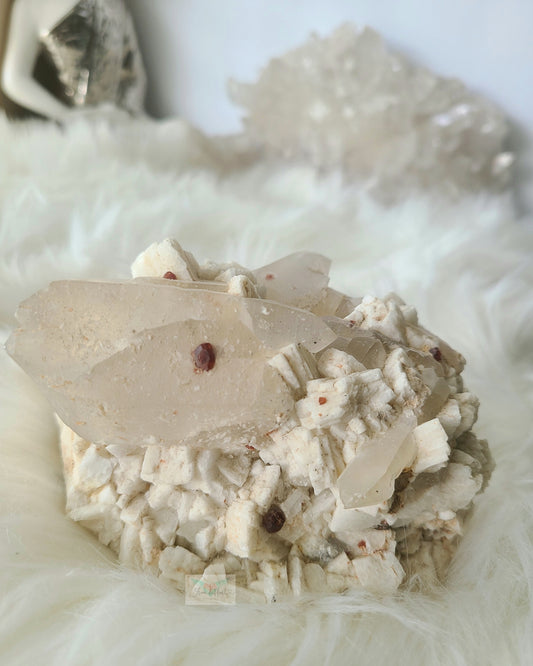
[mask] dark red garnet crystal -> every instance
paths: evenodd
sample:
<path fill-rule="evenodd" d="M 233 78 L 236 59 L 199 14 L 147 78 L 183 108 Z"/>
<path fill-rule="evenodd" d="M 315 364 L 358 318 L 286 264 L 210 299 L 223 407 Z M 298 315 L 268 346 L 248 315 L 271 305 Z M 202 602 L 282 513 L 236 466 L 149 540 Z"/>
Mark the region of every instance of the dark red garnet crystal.
<path fill-rule="evenodd" d="M 163 278 L 172 280 L 176 280 L 177 278 L 177 277 L 173 272 L 169 271 L 167 271 L 163 276 Z"/>
<path fill-rule="evenodd" d="M 202 372 L 211 370 L 215 366 L 216 355 L 212 344 L 207 342 L 201 344 L 193 350 L 192 354 L 196 372 Z"/>
<path fill-rule="evenodd" d="M 436 361 L 440 362 L 442 359 L 442 354 L 439 348 L 440 347 L 434 347 L 429 350 L 429 351 L 432 355 Z"/>
<path fill-rule="evenodd" d="M 286 519 L 285 515 L 282 509 L 277 504 L 272 504 L 266 513 L 263 517 L 262 522 L 263 526 L 267 532 L 271 533 L 275 533 L 281 530 L 285 523 Z"/>

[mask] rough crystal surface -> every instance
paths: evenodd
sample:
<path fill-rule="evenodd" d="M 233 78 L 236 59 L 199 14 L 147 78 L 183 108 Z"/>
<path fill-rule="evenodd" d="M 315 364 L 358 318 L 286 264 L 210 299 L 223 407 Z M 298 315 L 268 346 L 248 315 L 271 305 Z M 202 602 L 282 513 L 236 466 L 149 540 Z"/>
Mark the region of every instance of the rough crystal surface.
<path fill-rule="evenodd" d="M 328 259 L 309 253 L 297 253 L 251 272 L 237 264 L 201 265 L 174 240 L 154 244 L 134 261 L 135 280 L 111 282 L 58 282 L 24 302 L 17 313 L 21 326 L 8 341 L 8 351 L 44 389 L 59 418 L 68 515 L 91 530 L 129 566 L 147 569 L 185 590 L 186 575 L 235 574 L 238 600 L 272 600 L 311 593 L 344 592 L 360 587 L 379 593 L 393 592 L 409 574 L 431 582 L 444 574 L 475 496 L 485 487 L 493 466 L 486 442 L 478 440 L 471 430 L 477 415 L 478 399 L 462 388 L 463 358 L 436 336 L 418 325 L 415 311 L 397 296 L 352 298 L 328 287 Z M 209 352 L 199 368 L 195 362 L 199 350 Z M 177 279 L 163 278 L 170 270 Z"/>
<path fill-rule="evenodd" d="M 279 375 L 267 362 L 279 347 L 294 342 L 300 342 L 317 351 L 335 337 L 316 315 L 272 302 L 241 298 L 230 294 L 183 287 L 178 281 L 158 280 L 146 281 L 141 278 L 134 281 L 111 283 L 65 281 L 53 283 L 45 290 L 31 297 L 20 306 L 18 316 L 22 328 L 15 332 L 8 345 L 8 352 L 45 388 L 48 398 L 64 422 L 75 423 L 78 434 L 95 443 L 139 445 L 153 443 L 168 445 L 181 441 L 200 446 L 216 443 L 231 446 L 254 437 L 263 437 L 293 406 L 293 396 Z M 192 354 L 197 347 L 207 342 L 217 350 L 217 363 L 209 373 L 197 373 Z"/>
<path fill-rule="evenodd" d="M 492 104 L 470 92 L 458 80 L 439 77 L 425 69 L 413 65 L 400 54 L 388 51 L 381 37 L 368 27 L 358 31 L 352 25 L 344 25 L 325 38 L 314 36 L 302 46 L 270 61 L 255 84 L 230 83 L 230 93 L 233 99 L 247 111 L 244 120 L 246 133 L 270 154 L 307 161 L 322 169 L 342 167 L 350 177 L 371 178 L 371 184 L 384 196 L 396 196 L 407 185 L 435 188 L 453 193 L 482 186 L 497 188 L 507 183 L 513 158 L 504 148 L 507 129 L 503 116 Z"/>

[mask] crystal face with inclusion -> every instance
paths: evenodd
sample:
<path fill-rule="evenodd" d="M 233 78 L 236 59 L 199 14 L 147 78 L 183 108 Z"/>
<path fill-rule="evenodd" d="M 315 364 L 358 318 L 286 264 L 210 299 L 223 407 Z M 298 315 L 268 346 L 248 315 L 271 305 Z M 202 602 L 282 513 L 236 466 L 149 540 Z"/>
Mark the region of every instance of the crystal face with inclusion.
<path fill-rule="evenodd" d="M 254 272 L 258 284 L 263 290 L 265 298 L 296 307 L 310 309 L 325 297 L 329 280 L 328 275 L 331 262 L 321 255 L 307 252 L 293 254 L 260 268 Z"/>
<path fill-rule="evenodd" d="M 91 530 L 127 564 L 149 570 L 185 591 L 187 575 L 236 575 L 238 601 L 265 601 L 320 592 L 342 593 L 358 587 L 381 593 L 394 591 L 406 577 L 415 574 L 429 582 L 442 577 L 474 498 L 491 477 L 492 461 L 486 444 L 471 433 L 477 414 L 477 398 L 462 388 L 463 358 L 432 333 L 418 325 L 414 311 L 396 296 L 353 298 L 328 287 L 329 260 L 315 253 L 296 253 L 251 272 L 237 264 L 199 264 L 172 239 L 150 245 L 133 263 L 134 280 L 110 282 L 58 281 L 21 303 L 17 315 L 20 325 L 7 342 L 8 353 L 40 384 L 59 418 L 69 516 Z"/>
<path fill-rule="evenodd" d="M 267 434 L 292 409 L 294 401 L 287 385 L 267 361 L 278 348 L 299 341 L 317 352 L 333 340 L 334 335 L 317 316 L 276 303 L 242 298 L 225 293 L 184 287 L 175 282 L 138 279 L 131 282 L 104 283 L 67 281 L 54 283 L 26 301 L 19 308 L 18 317 L 22 327 L 10 340 L 7 351 L 43 386 L 51 403 L 62 420 L 73 425 L 81 436 L 96 443 L 141 445 L 155 443 L 167 446 L 179 441 L 197 446 L 230 445 Z M 192 353 L 200 343 L 210 343 L 217 351 L 216 365 L 210 373 L 196 374 Z"/>

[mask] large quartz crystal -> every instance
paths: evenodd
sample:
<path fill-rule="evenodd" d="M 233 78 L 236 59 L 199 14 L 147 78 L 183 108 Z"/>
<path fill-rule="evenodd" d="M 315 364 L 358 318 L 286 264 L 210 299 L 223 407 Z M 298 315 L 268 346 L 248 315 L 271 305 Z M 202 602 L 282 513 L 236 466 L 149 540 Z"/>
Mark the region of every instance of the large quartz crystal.
<path fill-rule="evenodd" d="M 454 192 L 483 187 L 498 188 L 507 183 L 513 158 L 505 149 L 507 129 L 504 117 L 495 106 L 469 91 L 457 80 L 443 78 L 412 64 L 400 54 L 388 51 L 381 37 L 371 29 L 356 30 L 352 25 L 345 25 L 325 38 L 314 36 L 305 44 L 271 61 L 254 84 L 231 83 L 230 94 L 236 102 L 245 108 L 244 125 L 249 137 L 270 155 L 301 160 L 322 169 L 341 167 L 352 178 L 371 179 L 371 183 L 381 195 L 393 196 L 408 184 Z"/>
<path fill-rule="evenodd" d="M 393 592 L 408 576 L 432 581 L 443 576 L 474 498 L 487 483 L 492 465 L 486 442 L 477 440 L 471 429 L 477 417 L 477 399 L 462 386 L 463 358 L 436 336 L 418 325 L 415 311 L 393 294 L 381 299 L 369 296 L 354 299 L 328 287 L 329 261 L 317 254 L 297 253 L 251 272 L 234 263 L 200 265 L 173 240 L 151 245 L 132 265 L 134 279 L 114 282 L 58 281 L 21 304 L 17 314 L 20 324 L 7 343 L 8 352 L 40 384 L 59 417 L 69 516 L 95 532 L 126 564 L 151 570 L 183 591 L 187 575 L 235 575 L 239 599 L 272 601 L 286 596 L 363 587 L 374 592 Z"/>
<path fill-rule="evenodd" d="M 23 328 L 15 333 L 8 348 L 24 369 L 44 387 L 50 401 L 63 421 L 77 424 L 77 433 L 94 443 L 141 445 L 156 443 L 168 446 L 178 441 L 196 446 L 238 446 L 273 429 L 292 409 L 294 401 L 289 389 L 280 376 L 266 361 L 281 347 L 296 342 L 309 345 L 310 350 L 318 351 L 334 339 L 334 334 L 317 316 L 272 302 L 263 302 L 213 290 L 210 282 L 203 282 L 201 290 L 191 289 L 177 281 L 162 279 L 156 281 L 139 278 L 130 282 L 105 283 L 68 281 L 53 283 L 21 305 L 18 316 Z M 207 340 L 216 352 L 216 363 L 211 372 L 197 372 L 191 352 Z"/>

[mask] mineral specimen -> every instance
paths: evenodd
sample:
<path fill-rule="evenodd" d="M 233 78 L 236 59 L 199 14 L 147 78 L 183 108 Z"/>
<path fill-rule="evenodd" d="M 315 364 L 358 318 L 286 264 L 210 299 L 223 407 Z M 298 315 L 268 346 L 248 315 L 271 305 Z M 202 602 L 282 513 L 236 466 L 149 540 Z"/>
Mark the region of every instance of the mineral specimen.
<path fill-rule="evenodd" d="M 475 496 L 486 484 L 493 466 L 486 442 L 478 440 L 471 430 L 477 415 L 478 400 L 462 386 L 463 358 L 436 336 L 418 325 L 415 311 L 395 295 L 354 299 L 328 288 L 329 261 L 318 255 L 300 252 L 252 272 L 236 264 L 199 264 L 173 240 L 151 245 L 133 264 L 134 280 L 111 282 L 57 282 L 23 302 L 17 314 L 21 327 L 8 339 L 8 351 L 45 391 L 59 418 L 69 516 L 90 529 L 127 564 L 151 570 L 183 591 L 187 574 L 235 575 L 239 600 L 270 600 L 316 592 L 342 592 L 359 586 L 374 592 L 392 592 L 412 574 L 428 581 L 443 576 Z"/>
<path fill-rule="evenodd" d="M 236 102 L 245 108 L 244 126 L 248 137 L 270 155 L 311 163 L 322 170 L 342 168 L 350 178 L 368 179 L 375 192 L 390 198 L 402 192 L 406 185 L 433 188 L 453 193 L 481 187 L 498 188 L 507 183 L 513 156 L 505 150 L 507 128 L 503 115 L 490 103 L 470 92 L 457 80 L 439 77 L 427 70 L 415 66 L 400 54 L 388 51 L 381 37 L 368 27 L 358 31 L 347 23 L 325 38 L 314 36 L 305 44 L 268 63 L 255 84 L 230 83 L 230 94 Z"/>

